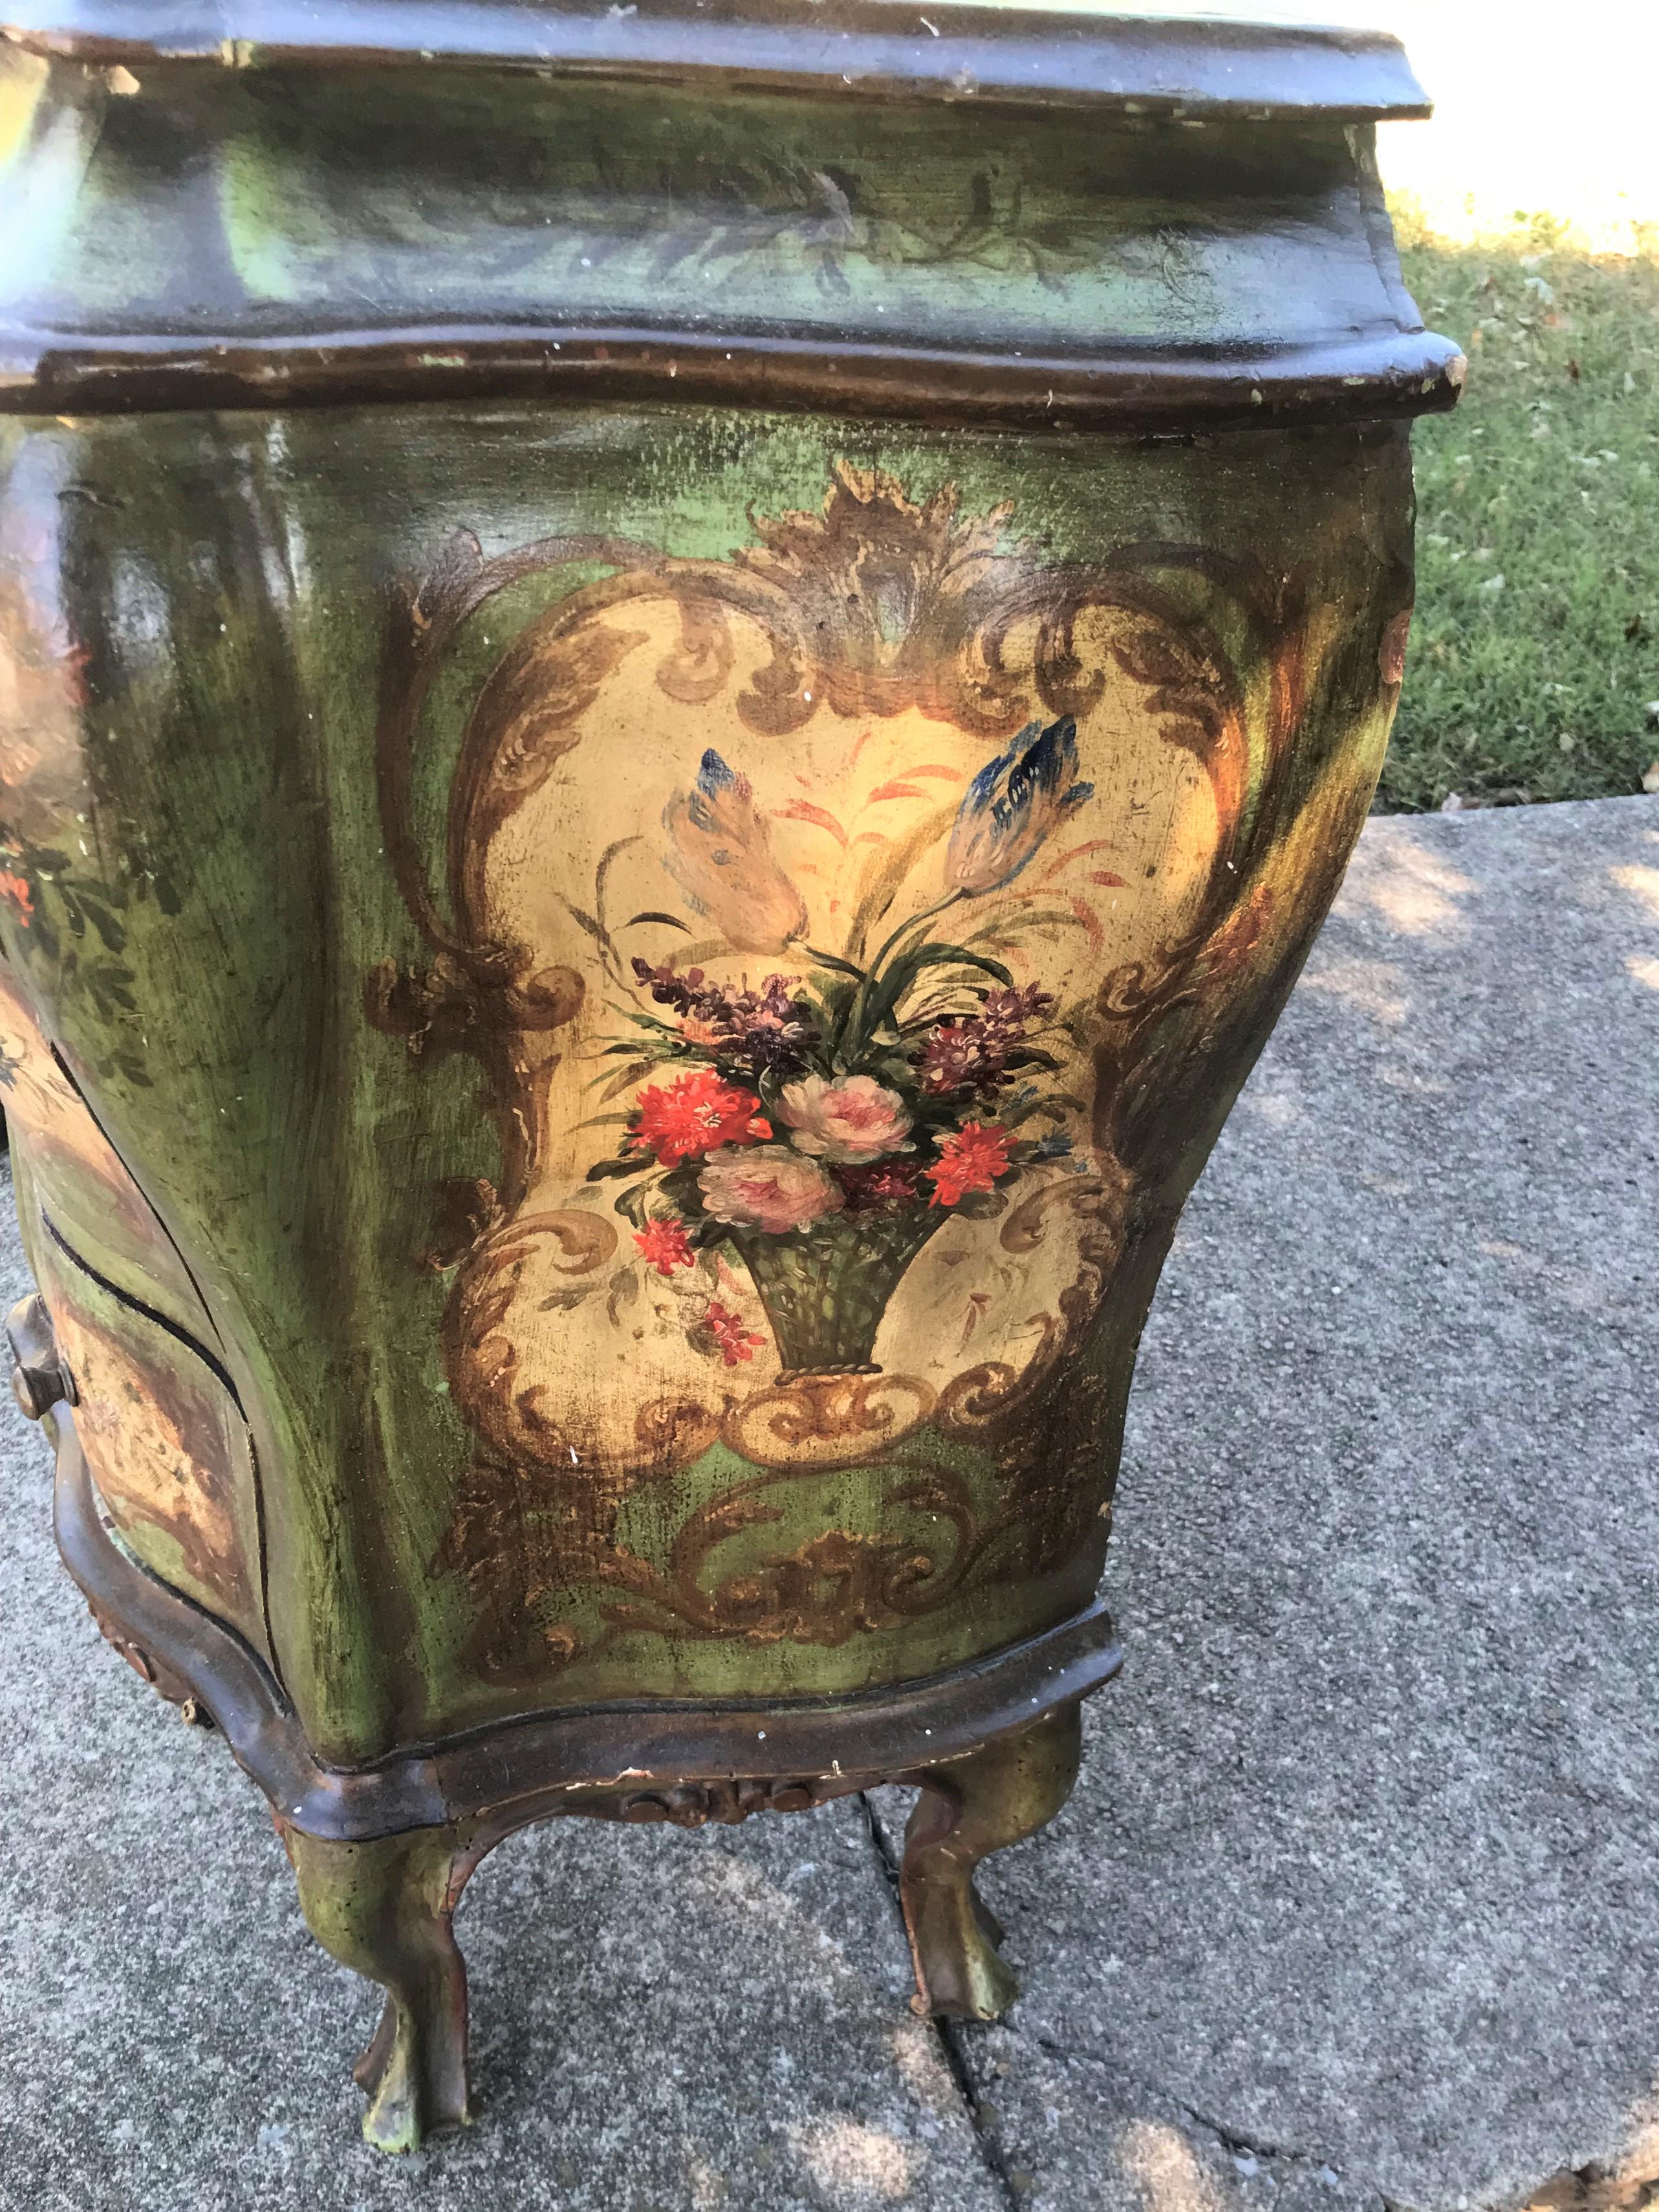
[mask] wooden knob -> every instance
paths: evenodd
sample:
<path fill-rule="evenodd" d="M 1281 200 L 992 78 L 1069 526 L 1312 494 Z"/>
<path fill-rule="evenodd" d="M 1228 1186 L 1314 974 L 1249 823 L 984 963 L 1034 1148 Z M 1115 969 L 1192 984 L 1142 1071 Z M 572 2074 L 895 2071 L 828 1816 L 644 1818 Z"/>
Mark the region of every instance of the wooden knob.
<path fill-rule="evenodd" d="M 12 1353 L 11 1386 L 15 1401 L 27 1418 L 38 1421 L 55 1403 L 76 1401 L 72 1381 L 64 1365 L 44 1300 L 37 1291 L 17 1302 L 7 1317 L 6 1333 Z"/>

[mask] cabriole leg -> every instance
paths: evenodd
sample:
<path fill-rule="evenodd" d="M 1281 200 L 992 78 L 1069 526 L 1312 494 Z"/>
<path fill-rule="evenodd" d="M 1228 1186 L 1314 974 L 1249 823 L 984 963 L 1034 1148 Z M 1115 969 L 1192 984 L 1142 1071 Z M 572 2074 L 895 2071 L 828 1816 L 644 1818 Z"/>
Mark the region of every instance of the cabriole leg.
<path fill-rule="evenodd" d="M 919 2012 L 985 2020 L 998 2017 L 1018 1995 L 1018 1981 L 997 1953 L 1003 1930 L 977 1895 L 972 1874 L 981 1858 L 1033 1834 L 1056 1814 L 1074 1787 L 1080 1758 L 1080 1705 L 1074 1701 L 1022 1729 L 993 1740 L 960 1759 L 905 1777 L 922 1790 L 907 1827 L 900 1890 L 919 1990 L 913 2005 Z"/>
<path fill-rule="evenodd" d="M 412 2150 L 434 2129 L 471 2120 L 466 2055 L 467 2002 L 465 1967 L 452 1931 L 452 1914 L 477 1856 L 469 1854 L 457 1829 L 443 1826 L 357 1844 L 325 1841 L 287 1828 L 283 1832 L 297 1877 L 301 1905 L 312 1931 L 333 1957 L 387 1990 L 386 2008 L 372 2041 L 354 2071 L 370 2100 L 362 2123 L 365 2138 L 383 2151 Z"/>

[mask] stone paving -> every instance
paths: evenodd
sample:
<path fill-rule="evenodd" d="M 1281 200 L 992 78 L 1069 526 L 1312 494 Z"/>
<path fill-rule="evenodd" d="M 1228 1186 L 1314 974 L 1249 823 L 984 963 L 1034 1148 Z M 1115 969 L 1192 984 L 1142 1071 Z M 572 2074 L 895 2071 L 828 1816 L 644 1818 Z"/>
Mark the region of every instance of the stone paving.
<path fill-rule="evenodd" d="M 270 1824 L 217 1741 L 181 1727 L 104 1649 L 51 1552 L 46 1446 L 9 1408 L 0 1424 L 0 2206 L 3 2212 L 686 2211 L 902 2207 L 952 2212 L 1444 2212 L 1642 2202 L 1659 2169 L 1659 799 L 1370 823 L 1340 906 L 1189 1208 L 1147 1338 L 1132 1418 L 1109 1591 L 1130 1656 L 1123 1678 L 1094 1702 L 1084 1780 L 1054 1828 L 993 1863 L 984 1880 L 1026 1991 L 1005 2025 L 941 2032 L 909 2014 L 908 1963 L 888 1877 L 898 1795 L 690 1836 L 561 1823 L 504 1847 L 472 1883 L 459 1923 L 473 1983 L 479 2126 L 395 2163 L 362 2147 L 347 2067 L 377 2008 L 306 1935 Z M 24 1287 L 14 1231 L 0 1248 L 0 1296 Z"/>

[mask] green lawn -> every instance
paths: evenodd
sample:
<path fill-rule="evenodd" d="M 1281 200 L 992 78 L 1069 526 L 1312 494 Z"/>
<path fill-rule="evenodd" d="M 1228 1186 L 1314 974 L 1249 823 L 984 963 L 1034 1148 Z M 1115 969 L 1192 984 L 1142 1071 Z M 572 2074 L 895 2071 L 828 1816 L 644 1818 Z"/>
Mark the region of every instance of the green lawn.
<path fill-rule="evenodd" d="M 1496 245 L 1450 248 L 1427 234 L 1409 206 L 1395 208 L 1407 280 L 1430 326 L 1461 342 L 1471 362 L 1464 398 L 1452 416 L 1422 421 L 1414 432 L 1419 508 L 1417 616 L 1407 676 L 1380 797 L 1390 810 L 1435 808 L 1452 792 L 1490 804 L 1636 793 L 1659 747 L 1644 709 L 1659 697 L 1659 534 L 1653 509 L 1659 460 L 1659 243 L 1639 258 L 1599 260 L 1572 250 L 1561 226 L 1537 218 Z"/>

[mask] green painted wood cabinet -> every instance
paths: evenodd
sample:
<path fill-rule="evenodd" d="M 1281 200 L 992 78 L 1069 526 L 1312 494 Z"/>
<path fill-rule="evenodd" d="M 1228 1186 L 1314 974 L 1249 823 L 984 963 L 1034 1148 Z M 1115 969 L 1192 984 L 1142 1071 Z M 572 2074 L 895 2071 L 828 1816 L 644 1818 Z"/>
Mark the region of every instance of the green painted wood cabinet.
<path fill-rule="evenodd" d="M 1317 930 L 1370 801 L 1400 684 L 1412 592 L 1409 417 L 1453 403 L 1462 365 L 1402 292 L 1371 154 L 1374 120 L 1424 112 L 1399 49 L 1384 38 L 860 0 L 643 0 L 640 7 L 32 0 L 0 63 L 0 1063 L 37 1297 L 12 1316 L 18 1395 L 56 1435 L 59 1545 L 113 1642 L 228 1746 L 272 1801 L 319 1936 L 390 1992 L 364 2070 L 371 2139 L 397 2148 L 466 2112 L 464 1982 L 448 1921 L 471 1867 L 508 1829 L 559 1812 L 690 1822 L 804 1807 L 885 1776 L 921 1784 L 903 1881 L 923 2005 L 988 2016 L 1012 1991 L 971 1891 L 974 1861 L 1045 1820 L 1076 1772 L 1079 1700 L 1118 1663 L 1097 1589 L 1134 1349 L 1179 1210 Z"/>

